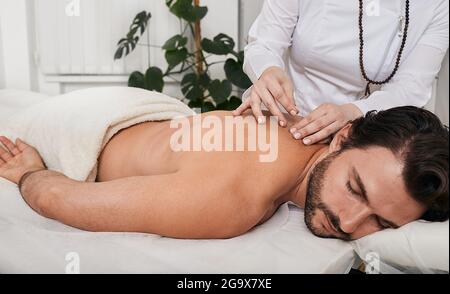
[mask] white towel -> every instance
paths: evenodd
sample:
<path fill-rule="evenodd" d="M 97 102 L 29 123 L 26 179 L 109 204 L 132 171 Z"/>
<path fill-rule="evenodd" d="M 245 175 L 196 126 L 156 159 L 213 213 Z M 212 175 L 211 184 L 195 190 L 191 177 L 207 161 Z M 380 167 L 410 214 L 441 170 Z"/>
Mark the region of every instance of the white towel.
<path fill-rule="evenodd" d="M 18 137 L 36 148 L 40 153 L 45 163 L 49 169 L 60 172 L 72 179 L 82 181 L 95 181 L 97 173 L 97 160 L 103 148 L 114 135 L 121 130 L 136 124 L 148 121 L 160 121 L 189 116 L 194 114 L 193 110 L 180 101 L 160 93 L 135 88 L 121 87 L 108 87 L 87 89 L 53 97 L 23 110 L 16 114 L 0 127 L 0 133 L 13 140 Z"/>

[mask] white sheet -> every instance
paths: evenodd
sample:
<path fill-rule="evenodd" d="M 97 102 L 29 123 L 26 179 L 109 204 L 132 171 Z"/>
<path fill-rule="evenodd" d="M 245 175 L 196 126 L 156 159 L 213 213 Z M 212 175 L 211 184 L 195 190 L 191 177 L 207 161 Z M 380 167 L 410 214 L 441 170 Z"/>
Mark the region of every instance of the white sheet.
<path fill-rule="evenodd" d="M 0 125 L 6 121 L 9 117 L 19 110 L 20 110 L 41 102 L 50 97 L 48 96 L 37 93 L 27 91 L 13 90 L 4 89 L 0 91 Z"/>
<path fill-rule="evenodd" d="M 310 233 L 303 222 L 303 211 L 289 204 L 284 204 L 269 221 L 242 236 L 227 240 L 176 240 L 148 234 L 108 233 L 91 233 L 78 230 L 39 216 L 24 203 L 16 186 L 0 178 L 0 273 L 64 273 L 70 261 L 66 261 L 66 255 L 74 251 L 80 256 L 80 273 L 347 273 L 353 264 L 355 256 L 351 245 L 342 241 L 317 238 Z M 2 92 L 0 92 L 0 124 L 2 113 L 6 109 L 2 103 Z M 10 106 L 8 113 L 12 114 Z"/>

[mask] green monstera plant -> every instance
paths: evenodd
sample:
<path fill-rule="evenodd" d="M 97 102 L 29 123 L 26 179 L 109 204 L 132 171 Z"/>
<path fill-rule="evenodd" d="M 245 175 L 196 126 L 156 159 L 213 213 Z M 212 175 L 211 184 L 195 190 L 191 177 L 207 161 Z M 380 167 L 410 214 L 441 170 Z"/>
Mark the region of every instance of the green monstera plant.
<path fill-rule="evenodd" d="M 176 76 L 182 74 L 181 89 L 183 94 L 188 103 L 189 107 L 201 109 L 202 112 L 217 110 L 234 110 L 242 103 L 241 99 L 233 94 L 249 88 L 252 84 L 249 78 L 243 71 L 244 55 L 243 51 L 235 51 L 236 44 L 233 39 L 225 34 L 220 33 L 212 39 L 202 38 L 201 31 L 201 21 L 207 14 L 208 8 L 199 4 L 200 0 L 166 0 L 166 4 L 172 14 L 176 16 L 183 25 L 180 33 L 170 38 L 160 48 L 165 51 L 165 56 L 168 66 L 164 71 L 158 67 L 150 66 L 145 73 L 135 71 L 130 75 L 128 83 L 129 87 L 136 87 L 160 92 L 164 89 L 166 77 L 176 80 Z M 124 57 L 131 53 L 139 44 L 140 39 L 148 27 L 151 14 L 142 10 L 134 19 L 126 37 L 120 40 L 114 58 L 119 59 Z M 222 64 L 226 79 L 222 80 L 211 77 L 210 67 Z M 215 55 L 224 56 L 224 61 L 208 62 L 208 58 Z M 143 46 L 156 47 L 149 44 Z"/>

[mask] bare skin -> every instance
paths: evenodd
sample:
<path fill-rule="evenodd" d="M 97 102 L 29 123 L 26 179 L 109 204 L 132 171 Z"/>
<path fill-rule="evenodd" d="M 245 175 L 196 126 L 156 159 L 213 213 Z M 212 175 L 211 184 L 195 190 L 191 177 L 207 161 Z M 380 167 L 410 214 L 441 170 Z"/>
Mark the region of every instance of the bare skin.
<path fill-rule="evenodd" d="M 33 173 L 26 180 L 21 188 L 22 195 L 31 208 L 44 216 L 74 227 L 90 231 L 107 231 L 152 233 L 175 238 L 205 239 L 214 238 L 231 238 L 242 234 L 270 218 L 284 202 L 291 201 L 304 208 L 309 175 L 314 166 L 339 148 L 341 141 L 345 139 L 348 127 L 339 132 L 330 144 L 306 146 L 292 139 L 289 128 L 301 119 L 289 116 L 287 128 L 278 128 L 278 158 L 274 162 L 266 163 L 258 161 L 259 151 L 230 152 L 173 152 L 169 145 L 170 138 L 175 130 L 170 128 L 170 122 L 153 122 L 143 123 L 123 130 L 111 139 L 99 157 L 97 182 L 91 183 L 74 181 L 57 172 L 45 170 Z M 367 151 L 350 151 L 336 161 L 332 168 L 333 174 L 327 175 L 327 179 L 333 179 L 334 186 L 324 187 L 343 194 L 329 193 L 321 199 L 333 204 L 332 209 L 339 214 L 341 228 L 333 227 L 327 217 L 317 212 L 308 225 L 323 236 L 341 237 L 342 229 L 354 239 L 384 229 L 374 219 L 382 213 L 383 220 L 388 220 L 400 226 L 419 218 L 424 211 L 423 207 L 414 201 L 402 187 L 399 172 L 402 163 L 391 160 L 381 166 L 378 160 L 373 160 L 373 171 L 368 159 L 387 156 L 385 150 L 374 149 Z M 6 148 L 0 147 L 0 176 L 17 184 L 24 173 L 45 168 L 36 149 L 18 140 L 15 144 L 1 136 L 0 140 Z M 367 170 L 368 177 L 365 181 L 377 205 L 355 200 L 353 195 L 349 196 L 339 178 L 350 164 Z M 228 112 L 212 112 L 205 116 L 216 116 L 222 120 L 233 115 Z M 391 191 L 395 188 L 399 200 L 393 203 L 391 195 L 384 195 L 385 187 Z M 388 188 L 380 184 L 388 180 Z M 268 130 L 270 118 L 265 123 Z M 252 116 L 248 111 L 245 116 Z M 384 199 L 389 205 L 383 204 Z"/>
<path fill-rule="evenodd" d="M 307 171 L 314 162 L 310 162 L 325 145 L 318 145 L 311 147 L 301 146 L 291 139 L 286 129 L 282 129 L 279 135 L 279 157 L 276 162 L 268 163 L 261 163 L 258 159 L 259 152 L 172 152 L 169 142 L 175 130 L 170 128 L 170 121 L 164 122 L 148 122 L 137 125 L 123 131 L 112 138 L 103 151 L 99 159 L 97 182 L 106 182 L 122 178 L 136 176 L 175 176 L 182 175 L 180 184 L 183 188 L 191 182 L 197 190 L 197 181 L 201 182 L 200 186 L 202 190 L 214 191 L 218 184 L 222 183 L 216 204 L 217 210 L 221 210 L 224 195 L 228 195 L 230 201 L 240 202 L 236 207 L 230 206 L 230 210 L 241 209 L 250 213 L 244 215 L 242 222 L 250 225 L 244 226 L 246 230 L 269 219 L 281 204 L 291 199 L 298 186 L 304 179 Z M 212 112 L 202 117 L 215 116 L 220 118 L 231 117 L 230 112 Z M 262 178 L 274 179 L 261 187 L 255 187 L 254 182 Z M 292 116 L 289 121 L 292 124 L 302 118 Z M 208 202 L 213 203 L 214 195 L 207 194 Z M 285 177 L 278 176 L 281 171 L 289 176 Z M 243 117 L 251 116 L 249 111 Z M 193 174 L 196 179 L 192 179 Z M 241 181 L 245 177 L 246 181 Z"/>

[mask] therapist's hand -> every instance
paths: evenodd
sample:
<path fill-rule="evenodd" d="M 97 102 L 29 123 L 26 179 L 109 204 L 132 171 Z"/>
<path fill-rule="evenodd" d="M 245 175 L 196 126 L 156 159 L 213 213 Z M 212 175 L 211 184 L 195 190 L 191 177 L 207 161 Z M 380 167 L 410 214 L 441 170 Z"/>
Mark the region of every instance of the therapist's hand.
<path fill-rule="evenodd" d="M 18 184 L 23 175 L 28 172 L 46 169 L 45 165 L 41 157 L 36 149 L 20 140 L 21 139 L 17 139 L 15 144 L 7 138 L 3 136 L 0 136 L 0 157 L 0 177 L 4 178 L 16 184 Z"/>
<path fill-rule="evenodd" d="M 251 96 L 237 109 L 232 114 L 236 116 L 240 115 L 250 107 L 259 124 L 265 123 L 265 117 L 261 110 L 261 102 L 265 105 L 272 115 L 277 117 L 281 127 L 287 127 L 287 120 L 276 102 L 278 102 L 284 107 L 286 111 L 292 115 L 296 115 L 298 111 L 295 104 L 293 92 L 293 84 L 291 80 L 282 68 L 274 66 L 265 70 L 258 81 L 254 83 L 251 92 Z"/>
<path fill-rule="evenodd" d="M 334 134 L 344 127 L 349 122 L 363 116 L 362 112 L 356 105 L 352 104 L 337 105 L 333 104 L 323 104 L 312 112 L 298 123 L 291 128 L 290 131 L 294 138 L 298 140 L 303 140 L 304 145 L 309 145 L 317 143 L 324 143 Z"/>

